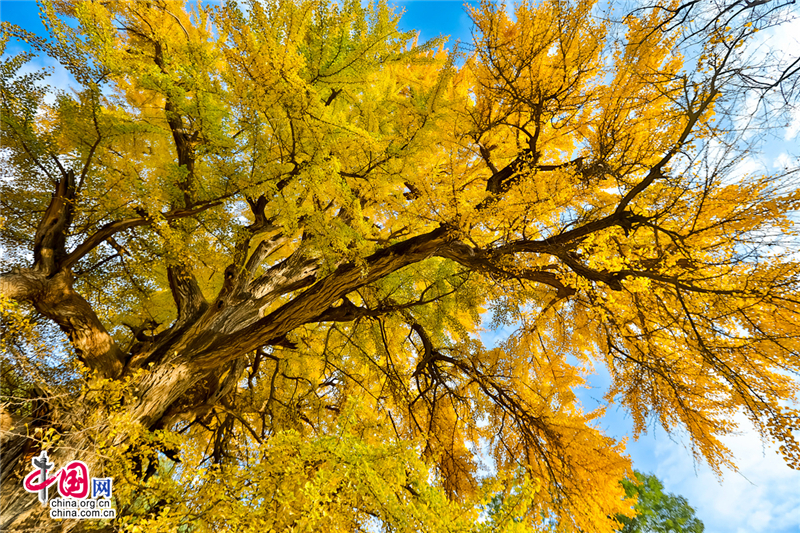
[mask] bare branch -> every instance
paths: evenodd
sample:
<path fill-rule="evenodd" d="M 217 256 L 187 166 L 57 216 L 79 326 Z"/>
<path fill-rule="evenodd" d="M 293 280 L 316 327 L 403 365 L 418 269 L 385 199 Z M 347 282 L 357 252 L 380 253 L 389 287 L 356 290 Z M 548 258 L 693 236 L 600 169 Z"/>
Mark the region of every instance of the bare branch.
<path fill-rule="evenodd" d="M 154 218 L 147 216 L 140 216 L 111 222 L 106 224 L 93 234 L 88 237 L 58 264 L 59 269 L 68 269 L 73 267 L 78 261 L 95 248 L 112 236 L 123 231 L 137 227 L 151 224 Z M 165 220 L 169 221 L 193 216 L 213 207 L 220 205 L 232 195 L 226 195 L 215 199 L 199 203 L 190 209 L 176 209 L 159 215 Z"/>

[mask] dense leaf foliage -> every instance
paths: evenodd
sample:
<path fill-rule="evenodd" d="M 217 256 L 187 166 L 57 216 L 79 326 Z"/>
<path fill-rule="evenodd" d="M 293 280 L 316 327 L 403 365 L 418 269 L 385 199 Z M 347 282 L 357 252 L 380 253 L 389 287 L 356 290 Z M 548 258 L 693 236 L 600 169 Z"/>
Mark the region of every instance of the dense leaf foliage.
<path fill-rule="evenodd" d="M 719 438 L 735 430 L 733 414 L 744 412 L 764 438 L 778 442 L 789 464 L 800 467 L 796 411 L 800 272 L 792 220 L 800 202 L 794 168 L 779 175 L 747 175 L 736 167 L 744 134 L 735 115 L 746 98 L 757 98 L 776 117 L 795 100 L 796 62 L 752 55 L 756 34 L 788 16 L 781 2 L 662 3 L 636 10 L 615 22 L 590 1 L 521 2 L 512 13 L 489 1 L 472 10 L 474 42 L 448 51 L 437 41 L 423 44 L 397 29 L 397 16 L 387 5 L 304 0 L 206 6 L 171 2 L 99 2 L 62 0 L 42 3 L 47 39 L 4 23 L 2 43 L 25 38 L 35 53 L 3 56 L 0 67 L 2 248 L 3 380 L 6 455 L 2 477 L 4 529 L 53 526 L 16 481 L 38 449 L 51 449 L 57 462 L 79 457 L 116 479 L 117 527 L 133 531 L 512 530 L 615 531 L 617 515 L 633 515 L 619 480 L 631 473 L 623 446 L 596 428 L 603 409 L 585 413 L 574 394 L 595 366 L 605 366 L 614 381 L 604 398 L 629 410 L 638 436 L 650 422 L 689 434 L 695 456 L 718 469 L 734 460 Z M 70 92 L 50 88 L 24 65 L 39 53 L 58 60 L 77 81 Z M 487 329 L 508 326 L 509 337 L 485 344 Z M 484 511 L 499 496 L 508 512 Z"/>
<path fill-rule="evenodd" d="M 637 471 L 634 479 L 627 479 L 622 481 L 625 491 L 626 497 L 638 499 L 635 508 L 636 514 L 633 518 L 624 516 L 619 517 L 622 524 L 621 533 L 704 533 L 704 524 L 694 515 L 694 510 L 683 496 L 677 496 L 671 493 L 664 493 L 662 484 L 658 478 L 651 474 L 643 474 Z"/>

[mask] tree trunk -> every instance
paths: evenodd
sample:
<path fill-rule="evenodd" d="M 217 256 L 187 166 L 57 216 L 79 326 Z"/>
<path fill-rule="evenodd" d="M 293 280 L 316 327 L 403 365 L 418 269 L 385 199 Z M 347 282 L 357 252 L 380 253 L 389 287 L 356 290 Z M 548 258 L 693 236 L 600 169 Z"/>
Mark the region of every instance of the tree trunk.
<path fill-rule="evenodd" d="M 3 427 L 0 437 L 2 444 L 2 471 L 0 471 L 0 530 L 7 532 L 35 532 L 80 531 L 89 526 L 97 526 L 97 520 L 55 520 L 50 517 L 49 499 L 60 496 L 56 484 L 50 486 L 48 492 L 48 505 L 43 505 L 36 494 L 26 491 L 23 484 L 24 478 L 35 469 L 31 460 L 42 452 L 41 438 L 47 431 L 47 427 L 33 427 L 34 421 L 29 418 L 16 421 L 13 427 Z M 90 439 L 84 434 L 66 434 L 57 446 L 48 449 L 48 461 L 55 466 L 48 474 L 52 475 L 60 468 L 74 460 L 82 460 L 87 466 L 90 477 L 104 477 L 103 463 L 99 456 L 89 451 Z M 50 427 L 61 426 L 51 422 Z"/>

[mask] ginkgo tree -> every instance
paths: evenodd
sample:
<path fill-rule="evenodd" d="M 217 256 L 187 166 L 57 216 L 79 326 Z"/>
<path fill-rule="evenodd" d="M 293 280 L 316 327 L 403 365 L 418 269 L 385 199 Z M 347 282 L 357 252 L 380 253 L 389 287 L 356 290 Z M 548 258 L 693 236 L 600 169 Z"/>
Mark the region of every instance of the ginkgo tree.
<path fill-rule="evenodd" d="M 595 427 L 601 411 L 583 412 L 574 392 L 594 366 L 606 366 L 613 380 L 605 399 L 630 411 L 637 436 L 652 422 L 688 434 L 696 457 L 717 469 L 735 462 L 719 438 L 737 429 L 732 415 L 743 411 L 765 439 L 777 442 L 790 465 L 800 467 L 796 411 L 800 269 L 792 220 L 800 202 L 794 168 L 775 176 L 740 173 L 736 114 L 744 98 L 755 98 L 779 120 L 781 106 L 795 103 L 797 61 L 752 52 L 757 33 L 792 15 L 782 2 L 658 2 L 613 19 L 590 1 L 520 2 L 513 10 L 487 1 L 471 10 L 474 41 L 447 51 L 439 41 L 423 44 L 397 28 L 398 16 L 386 3 L 283 1 L 212 6 L 179 2 L 100 2 L 60 0 L 41 3 L 47 38 L 4 23 L 2 43 L 24 38 L 34 51 L 2 58 L 2 242 L 3 412 L 2 529 L 9 531 L 104 527 L 110 531 L 512 530 L 615 531 L 618 516 L 634 513 L 619 481 L 632 473 L 622 445 Z M 96 475 L 114 479 L 115 522 L 55 521 L 21 482 L 42 449 L 58 467 L 78 458 Z M 68 92 L 46 86 L 46 77 L 25 66 L 37 53 L 57 60 L 76 80 Z M 491 347 L 481 341 L 481 332 L 507 324 L 514 333 Z M 503 501 L 503 510 L 486 514 L 489 501 Z"/>

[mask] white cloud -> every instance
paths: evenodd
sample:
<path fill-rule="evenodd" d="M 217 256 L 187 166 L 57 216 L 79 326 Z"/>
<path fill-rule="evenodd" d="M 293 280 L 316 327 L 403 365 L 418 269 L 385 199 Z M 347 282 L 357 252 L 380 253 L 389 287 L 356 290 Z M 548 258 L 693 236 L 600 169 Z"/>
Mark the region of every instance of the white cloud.
<path fill-rule="evenodd" d="M 775 159 L 772 166 L 776 169 L 787 169 L 791 167 L 794 163 L 791 157 L 785 152 L 781 152 Z"/>
<path fill-rule="evenodd" d="M 795 139 L 800 131 L 800 107 L 796 107 L 791 110 L 790 115 L 790 121 L 785 130 L 784 139 L 788 141 Z"/>
<path fill-rule="evenodd" d="M 764 445 L 747 418 L 741 414 L 734 418 L 740 429 L 740 434 L 728 436 L 721 440 L 731 451 L 739 472 L 723 469 L 723 478 L 719 480 L 707 465 L 695 462 L 687 435 L 679 431 L 669 435 L 660 427 L 654 427 L 637 441 L 629 440 L 626 447 L 636 469 L 656 475 L 664 484 L 666 491 L 684 496 L 695 510 L 698 518 L 704 522 L 706 533 L 798 533 L 800 529 L 800 471 L 789 468 L 774 446 Z M 603 365 L 598 365 L 596 374 L 587 377 L 589 388 L 576 391 L 585 409 L 589 410 L 604 403 L 601 396 L 610 383 L 610 377 Z M 631 434 L 632 423 L 624 408 L 612 405 L 598 423 L 608 435 L 618 438 Z"/>
<path fill-rule="evenodd" d="M 756 120 L 761 102 L 756 94 L 749 92 L 745 98 L 741 110 L 735 115 L 734 120 L 735 128 L 742 132 L 742 139 L 748 139 L 753 137 L 756 133 L 758 128 L 753 127 Z"/>
<path fill-rule="evenodd" d="M 741 428 L 749 428 L 740 435 L 725 437 L 722 442 L 732 450 L 739 472 L 725 470 L 720 481 L 706 465 L 695 463 L 683 445 L 661 438 L 656 446 L 656 462 L 654 472 L 664 483 L 667 490 L 685 496 L 705 525 L 707 533 L 796 533 L 800 527 L 800 472 L 790 469 L 772 446 L 765 446 L 744 415 L 735 417 Z M 638 458 L 631 450 L 635 463 Z"/>
<path fill-rule="evenodd" d="M 764 166 L 757 160 L 753 157 L 748 155 L 735 165 L 731 173 L 732 177 L 738 180 L 746 176 L 750 176 L 764 171 Z"/>

